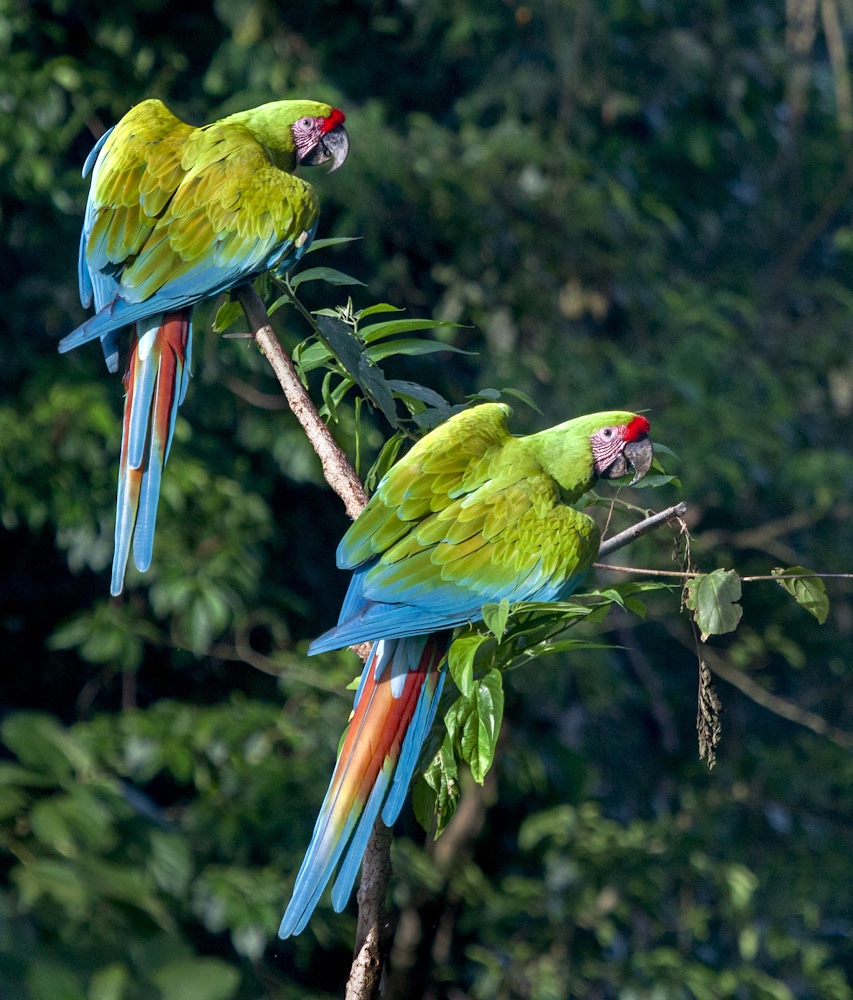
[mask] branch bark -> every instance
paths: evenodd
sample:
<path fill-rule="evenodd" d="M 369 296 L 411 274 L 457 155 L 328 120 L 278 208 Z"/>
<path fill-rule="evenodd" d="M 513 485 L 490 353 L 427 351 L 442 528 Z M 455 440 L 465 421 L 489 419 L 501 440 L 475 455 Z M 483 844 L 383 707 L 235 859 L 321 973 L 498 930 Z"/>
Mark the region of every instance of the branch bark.
<path fill-rule="evenodd" d="M 248 319 L 255 341 L 269 362 L 281 386 L 290 408 L 303 428 L 321 462 L 325 479 L 342 500 L 348 515 L 355 520 L 367 502 L 367 495 L 357 475 L 326 425 L 322 420 L 307 391 L 302 384 L 292 363 L 272 329 L 264 304 L 251 285 L 242 285 L 235 293 Z"/>
<path fill-rule="evenodd" d="M 598 557 L 599 559 L 628 544 L 632 541 L 668 522 L 684 516 L 687 510 L 687 505 L 683 502 L 655 514 L 602 542 L 600 546 Z"/>
<path fill-rule="evenodd" d="M 367 495 L 356 473 L 320 416 L 291 361 L 274 332 L 262 301 L 251 285 L 242 285 L 234 292 L 246 315 L 254 339 L 272 367 L 290 407 L 320 459 L 325 479 L 342 500 L 349 516 L 355 519 L 367 503 Z M 373 1000 L 379 993 L 386 948 L 384 904 L 392 871 L 390 856 L 391 832 L 378 818 L 365 851 L 360 885 L 357 896 L 359 911 L 354 958 L 346 990 L 346 1000 Z M 682 503 L 649 518 L 603 543 L 599 555 L 605 555 L 686 512 L 686 505 Z"/>

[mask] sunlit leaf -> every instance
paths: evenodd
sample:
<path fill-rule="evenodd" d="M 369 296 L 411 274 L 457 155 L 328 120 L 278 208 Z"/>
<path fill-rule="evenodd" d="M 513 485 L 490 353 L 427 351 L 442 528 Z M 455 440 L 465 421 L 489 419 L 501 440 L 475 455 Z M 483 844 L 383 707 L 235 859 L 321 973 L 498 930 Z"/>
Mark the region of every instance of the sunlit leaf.
<path fill-rule="evenodd" d="M 449 328 L 457 328 L 458 324 L 448 323 L 444 321 L 412 318 L 383 321 L 360 328 L 359 334 L 366 344 L 400 333 L 410 333 L 423 330 L 431 330 L 444 327 Z"/>
<path fill-rule="evenodd" d="M 239 319 L 244 316 L 243 310 L 239 302 L 228 298 L 219 308 L 213 321 L 212 327 L 214 332 L 221 333 Z"/>
<path fill-rule="evenodd" d="M 436 825 L 435 838 L 439 837 L 456 810 L 460 795 L 457 766 L 451 740 L 448 734 L 444 739 L 430 764 L 424 773 L 415 784 L 412 791 L 412 802 L 416 820 L 429 834 L 434 820 Z"/>
<path fill-rule="evenodd" d="M 492 669 L 481 679 L 476 681 L 470 697 L 459 697 L 445 717 L 447 729 L 454 746 L 458 748 L 461 758 L 467 762 L 476 781 L 481 784 L 492 763 L 503 714 L 504 698 L 500 671 Z"/>
<path fill-rule="evenodd" d="M 394 312 L 402 312 L 406 310 L 387 303 L 378 303 L 361 310 L 355 314 L 357 320 L 361 320 L 372 315 Z"/>
<path fill-rule="evenodd" d="M 323 343 L 315 342 L 302 349 L 301 343 L 294 351 L 293 361 L 301 371 L 307 373 L 323 365 L 333 359 L 334 355 Z"/>
<path fill-rule="evenodd" d="M 795 599 L 797 603 L 814 616 L 820 624 L 825 624 L 829 611 L 829 602 L 824 581 L 818 577 L 806 575 L 812 572 L 800 566 L 795 566 L 788 568 L 775 568 L 771 571 L 780 586 Z M 785 579 L 781 576 L 794 576 L 799 574 L 804 575 L 797 579 Z"/>
<path fill-rule="evenodd" d="M 123 1000 L 128 982 L 129 975 L 127 966 L 120 963 L 114 963 L 96 970 L 89 981 L 88 1000 Z"/>
<path fill-rule="evenodd" d="M 443 352 L 466 354 L 473 353 L 437 341 L 408 339 L 402 338 L 365 348 L 364 354 L 375 363 L 388 357 L 398 355 L 417 356 Z"/>
<path fill-rule="evenodd" d="M 306 255 L 315 251 L 329 247 L 357 241 L 362 237 L 328 237 L 326 238 L 314 239 L 305 251 Z"/>
<path fill-rule="evenodd" d="M 470 697 L 473 687 L 473 664 L 476 653 L 479 648 L 486 640 L 486 636 L 475 633 L 468 633 L 460 636 L 453 641 L 448 652 L 448 667 L 455 683 L 464 697 Z"/>
<path fill-rule="evenodd" d="M 510 604 L 508 598 L 504 598 L 498 603 L 490 603 L 483 605 L 482 610 L 483 621 L 495 637 L 500 641 L 506 631 L 507 621 L 509 616 Z"/>
<path fill-rule="evenodd" d="M 289 279 L 290 285 L 295 291 L 302 283 L 320 280 L 332 285 L 339 286 L 356 285 L 363 286 L 364 282 L 331 267 L 314 267 L 298 273 Z"/>
<path fill-rule="evenodd" d="M 709 574 L 705 574 L 687 581 L 687 591 L 686 606 L 694 612 L 694 618 L 704 641 L 711 635 L 717 635 L 735 631 L 744 611 L 739 603 L 741 596 L 741 582 L 736 572 L 722 569 L 718 569 Z"/>
<path fill-rule="evenodd" d="M 221 960 L 213 958 L 198 958 L 172 963 L 159 969 L 152 977 L 160 991 L 163 1000 L 229 1000 L 237 991 L 240 977 L 238 969 Z"/>

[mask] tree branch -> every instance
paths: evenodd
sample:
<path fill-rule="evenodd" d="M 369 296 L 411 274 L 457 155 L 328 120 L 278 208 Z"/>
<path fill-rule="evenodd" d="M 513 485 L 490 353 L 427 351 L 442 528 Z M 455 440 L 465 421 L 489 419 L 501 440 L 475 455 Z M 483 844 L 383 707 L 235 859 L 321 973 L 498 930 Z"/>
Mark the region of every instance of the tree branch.
<path fill-rule="evenodd" d="M 709 574 L 698 571 L 677 571 L 659 570 L 595 562 L 593 566 L 599 569 L 656 577 L 671 578 L 685 580 L 697 578 Z M 738 577 L 742 583 L 747 583 L 761 581 L 776 581 L 806 579 L 853 579 L 853 573 L 825 573 L 810 572 L 806 573 L 792 573 L 764 574 Z"/>
<path fill-rule="evenodd" d="M 371 1000 L 379 995 L 382 981 L 387 950 L 387 940 L 385 914 L 385 900 L 392 873 L 390 851 L 392 832 L 390 827 L 385 826 L 380 817 L 376 821 L 365 850 L 362 865 L 362 875 L 357 897 L 359 911 L 353 962 L 346 988 L 346 1000 Z"/>
<path fill-rule="evenodd" d="M 355 520 L 367 502 L 367 495 L 357 475 L 318 412 L 301 382 L 293 365 L 272 329 L 264 304 L 251 285 L 242 285 L 234 292 L 246 314 L 256 342 L 271 365 L 291 409 L 320 459 L 325 479 L 342 500 L 348 515 Z"/>
<path fill-rule="evenodd" d="M 682 502 L 655 514 L 602 542 L 599 551 L 599 559 L 624 546 L 634 540 L 668 522 L 685 515 L 687 508 L 686 503 Z"/>

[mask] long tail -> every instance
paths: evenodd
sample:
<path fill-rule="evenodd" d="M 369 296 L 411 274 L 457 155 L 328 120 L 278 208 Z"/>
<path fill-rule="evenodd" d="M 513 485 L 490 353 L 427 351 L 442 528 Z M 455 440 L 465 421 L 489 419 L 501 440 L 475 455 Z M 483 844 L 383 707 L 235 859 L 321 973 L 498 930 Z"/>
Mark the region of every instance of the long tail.
<path fill-rule="evenodd" d="M 375 642 L 367 659 L 355 701 L 354 712 L 305 857 L 298 874 L 291 899 L 278 931 L 281 939 L 302 932 L 337 865 L 341 863 L 332 891 L 333 908 L 340 913 L 349 898 L 371 830 L 380 811 L 385 825 L 393 825 L 403 805 L 424 741 L 436 714 L 446 672 L 438 671 L 451 639 L 451 630 L 432 634 Z"/>
<path fill-rule="evenodd" d="M 173 435 L 177 410 L 185 396 L 190 372 L 191 350 L 191 308 L 180 311 L 156 315 L 137 323 L 136 339 L 131 351 L 124 380 L 126 391 L 122 445 L 118 484 L 114 558 L 110 594 L 119 595 L 123 588 L 125 571 L 132 539 L 135 564 L 140 571 L 147 570 L 151 562 L 156 517 L 162 471 L 167 459 Z"/>

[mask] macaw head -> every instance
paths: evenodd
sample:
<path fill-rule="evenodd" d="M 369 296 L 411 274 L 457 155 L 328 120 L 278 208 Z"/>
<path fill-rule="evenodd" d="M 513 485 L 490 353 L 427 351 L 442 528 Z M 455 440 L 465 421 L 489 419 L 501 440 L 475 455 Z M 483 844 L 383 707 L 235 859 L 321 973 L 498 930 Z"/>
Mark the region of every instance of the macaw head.
<path fill-rule="evenodd" d="M 628 474 L 629 468 L 633 471 L 632 485 L 645 476 L 651 467 L 653 459 L 653 446 L 648 434 L 650 426 L 648 421 L 643 415 L 629 415 L 631 419 L 618 423 L 608 423 L 593 431 L 589 436 L 595 472 L 600 478 L 613 479 L 620 478 Z"/>
<path fill-rule="evenodd" d="M 290 126 L 296 148 L 297 163 L 308 166 L 313 166 L 332 161 L 330 172 L 338 168 L 346 159 L 349 146 L 348 134 L 344 126 L 345 114 L 337 108 L 329 108 L 328 114 L 303 115 Z"/>
<path fill-rule="evenodd" d="M 237 113 L 224 120 L 244 124 L 264 146 L 274 163 L 282 169 L 291 171 L 299 165 L 313 166 L 332 161 L 331 171 L 337 169 L 346 159 L 349 146 L 348 136 L 344 126 L 345 114 L 328 104 L 302 100 L 294 101 L 286 100 L 273 102 L 245 111 Z"/>
<path fill-rule="evenodd" d="M 617 479 L 633 471 L 632 484 L 642 478 L 650 470 L 653 459 L 653 447 L 649 437 L 649 422 L 644 416 L 624 411 L 607 411 L 575 418 L 526 439 L 537 454 L 543 467 L 560 485 L 565 502 L 572 503 L 592 487 L 598 478 Z"/>

